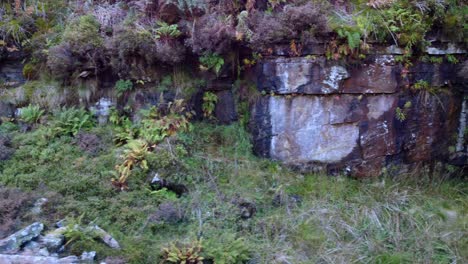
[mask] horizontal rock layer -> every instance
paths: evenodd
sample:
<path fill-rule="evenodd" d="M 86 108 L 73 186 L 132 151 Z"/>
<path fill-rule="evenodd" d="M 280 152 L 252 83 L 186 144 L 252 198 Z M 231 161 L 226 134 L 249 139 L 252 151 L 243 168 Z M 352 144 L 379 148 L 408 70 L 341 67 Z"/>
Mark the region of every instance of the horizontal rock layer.
<path fill-rule="evenodd" d="M 258 87 L 264 94 L 255 104 L 252 113 L 252 128 L 255 152 L 261 156 L 268 157 L 305 169 L 323 169 L 329 171 L 343 171 L 359 177 L 378 175 L 386 165 L 418 163 L 438 159 L 448 159 L 449 147 L 456 144 L 463 145 L 457 149 L 466 152 L 466 143 L 455 142 L 447 135 L 456 134 L 462 101 L 463 85 L 457 90 L 451 86 L 457 86 L 456 65 L 418 63 L 402 75 L 402 66 L 396 62 L 393 56 L 379 55 L 367 59 L 359 66 L 352 67 L 345 64 L 327 61 L 324 57 L 310 58 L 301 57 L 289 58 L 282 57 L 268 59 L 258 65 Z M 423 80 L 429 84 L 426 90 L 417 90 L 409 88 L 419 80 Z"/>

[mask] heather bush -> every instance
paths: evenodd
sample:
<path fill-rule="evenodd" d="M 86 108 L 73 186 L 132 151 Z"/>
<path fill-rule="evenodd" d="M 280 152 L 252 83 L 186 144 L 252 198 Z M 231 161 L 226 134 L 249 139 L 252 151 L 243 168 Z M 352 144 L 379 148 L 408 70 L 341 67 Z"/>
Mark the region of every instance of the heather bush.
<path fill-rule="evenodd" d="M 47 65 L 51 72 L 56 78 L 61 79 L 66 79 L 76 70 L 79 65 L 72 54 L 72 50 L 69 43 L 64 43 L 53 47 L 49 49 L 47 61 Z"/>
<path fill-rule="evenodd" d="M 7 236 L 13 229 L 18 227 L 20 222 L 21 215 L 21 211 L 24 211 L 24 206 L 31 202 L 31 196 L 17 189 L 8 188 L 0 186 L 0 238 Z"/>
<path fill-rule="evenodd" d="M 308 2 L 304 4 L 291 4 L 284 7 L 282 12 L 274 13 L 268 13 L 256 11 L 252 12 L 247 22 L 251 31 L 250 45 L 255 49 L 260 48 L 265 48 L 273 44 L 289 42 L 292 40 L 300 40 L 303 42 L 307 42 L 317 34 L 327 32 L 327 16 L 326 18 L 327 7 L 323 4 Z"/>
<path fill-rule="evenodd" d="M 186 44 L 191 47 L 193 52 L 197 54 L 201 54 L 208 52 L 222 54 L 229 50 L 235 38 L 234 19 L 230 16 L 226 16 L 216 13 L 211 13 L 203 16 L 196 20 L 194 23 L 190 38 L 187 40 Z"/>
<path fill-rule="evenodd" d="M 83 151 L 89 154 L 94 156 L 98 154 L 103 148 L 102 140 L 96 134 L 84 132 L 78 132 L 75 137 L 74 143 Z"/>
<path fill-rule="evenodd" d="M 74 52 L 79 53 L 85 53 L 87 49 L 97 48 L 103 46 L 103 39 L 100 35 L 100 25 L 94 16 L 90 15 L 86 15 L 78 18 L 71 22 L 66 28 L 63 35 L 63 42 L 69 43 L 73 49 Z"/>
<path fill-rule="evenodd" d="M 138 28 L 132 24 L 127 26 L 122 26 L 116 29 L 112 38 L 107 45 L 107 49 L 110 56 L 110 66 L 118 75 L 123 74 L 124 75 L 131 70 L 131 60 L 136 57 L 141 58 L 148 64 L 156 63 L 156 46 L 150 32 L 142 28 Z"/>
<path fill-rule="evenodd" d="M 94 74 L 106 69 L 106 61 L 103 52 L 103 45 L 104 41 L 100 34 L 100 23 L 91 15 L 82 16 L 68 24 L 63 34 L 62 43 L 49 49 L 49 54 L 47 64 L 53 75 L 57 78 L 65 80 L 69 80 L 74 74 L 76 78 L 83 71 L 93 69 Z"/>
<path fill-rule="evenodd" d="M 174 64 L 182 62 L 184 60 L 185 56 L 186 49 L 184 45 L 180 42 L 176 40 L 161 40 L 156 42 L 156 57 L 159 61 L 170 64 Z"/>

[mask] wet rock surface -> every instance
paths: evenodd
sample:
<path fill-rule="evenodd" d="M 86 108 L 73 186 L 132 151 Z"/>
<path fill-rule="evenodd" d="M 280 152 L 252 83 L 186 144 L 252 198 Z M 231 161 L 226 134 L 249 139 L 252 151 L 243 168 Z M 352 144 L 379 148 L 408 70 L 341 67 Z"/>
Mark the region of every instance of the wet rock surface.
<path fill-rule="evenodd" d="M 93 224 L 86 226 L 81 226 L 77 225 L 71 226 L 64 226 L 68 223 L 64 220 L 57 223 L 58 228 L 47 232 L 43 232 L 44 228 L 44 223 L 36 222 L 1 240 L 0 241 L 0 263 L 23 263 L 27 264 L 34 263 L 93 263 L 96 258 L 96 251 L 84 252 L 79 256 L 73 256 L 60 257 L 59 254 L 63 256 L 66 243 L 65 233 L 71 228 L 81 232 L 92 234 L 97 239 L 99 239 L 109 247 L 113 249 L 120 249 L 119 243 L 107 232 L 98 226 Z"/>
<path fill-rule="evenodd" d="M 452 154 L 454 162 L 466 163 L 462 157 L 466 151 L 466 143 L 463 136 L 459 135 L 458 140 L 452 140 L 448 135 L 459 133 L 466 117 L 459 119 L 463 116 L 462 102 L 467 100 L 461 93 L 463 85 L 455 74 L 459 66 L 446 63 L 439 64 L 417 63 L 405 71 L 392 54 L 371 55 L 358 66 L 352 66 L 328 61 L 323 57 L 269 58 L 258 65 L 257 85 L 264 95 L 253 105 L 250 125 L 254 141 L 254 152 L 258 155 L 275 159 L 302 170 L 325 171 L 329 173 L 344 173 L 359 177 L 378 176 L 386 166 L 429 162 L 436 160 L 450 162 L 449 148 L 455 149 L 458 156 Z M 413 89 L 413 84 L 422 80 L 430 84 L 429 88 L 437 92 Z M 404 114 L 396 116 L 399 111 Z"/>
<path fill-rule="evenodd" d="M 22 246 L 26 243 L 39 236 L 43 229 L 44 229 L 44 225 L 42 223 L 36 222 L 17 232 L 11 235 L 4 239 L 0 240 L 0 253 L 14 253 L 20 250 Z"/>

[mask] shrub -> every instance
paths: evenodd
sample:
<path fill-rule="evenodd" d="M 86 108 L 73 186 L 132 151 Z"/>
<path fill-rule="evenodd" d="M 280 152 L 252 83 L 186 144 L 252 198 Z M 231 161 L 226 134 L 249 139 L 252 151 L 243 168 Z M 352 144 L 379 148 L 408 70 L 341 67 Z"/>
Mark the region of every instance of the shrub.
<path fill-rule="evenodd" d="M 85 129 L 93 127 L 94 123 L 90 114 L 85 110 L 81 108 L 77 108 L 71 107 L 73 108 L 63 108 L 59 110 L 54 113 L 54 119 L 52 123 L 53 130 L 57 136 L 66 135 L 70 135 L 75 136 L 81 129 Z"/>
<path fill-rule="evenodd" d="M 186 44 L 191 47 L 193 52 L 197 54 L 202 54 L 208 52 L 222 54 L 230 49 L 231 45 L 235 38 L 235 34 L 234 21 L 231 16 L 227 17 L 217 13 L 210 13 L 212 14 L 207 14 L 201 17 L 194 23 L 190 38 L 187 40 Z"/>
<path fill-rule="evenodd" d="M 12 229 L 16 228 L 19 223 L 20 213 L 25 206 L 30 202 L 31 198 L 27 193 L 23 193 L 18 189 L 11 189 L 3 187 L 0 187 L 0 237 L 4 237 L 9 234 Z"/>
<path fill-rule="evenodd" d="M 66 28 L 63 35 L 63 41 L 68 43 L 72 46 L 74 51 L 80 53 L 84 53 L 83 51 L 87 49 L 99 47 L 103 46 L 103 38 L 99 35 L 100 29 L 100 25 L 94 16 L 90 15 L 86 15 L 80 17 L 69 24 Z"/>
<path fill-rule="evenodd" d="M 278 43 L 287 43 L 295 39 L 301 39 L 303 43 L 309 41 L 317 33 L 322 33 L 327 31 L 327 7 L 323 4 L 315 4 L 309 2 L 305 4 L 291 4 L 285 6 L 283 12 L 275 13 L 269 13 L 253 11 L 247 22 L 252 33 L 249 43 L 253 49 L 264 49 L 273 44 Z"/>
<path fill-rule="evenodd" d="M 131 70 L 131 66 L 135 58 L 142 58 L 147 65 L 152 64 L 156 62 L 156 46 L 154 40 L 152 39 L 150 31 L 135 27 L 133 23 L 132 25 L 118 28 L 116 29 L 112 38 L 107 46 L 107 49 L 110 55 L 110 65 L 114 71 L 121 76 L 127 76 Z"/>
<path fill-rule="evenodd" d="M 20 119 L 25 122 L 29 124 L 34 124 L 39 123 L 40 120 L 44 113 L 44 110 L 41 110 L 39 106 L 37 105 L 29 105 L 29 106 L 21 108 L 20 111 Z"/>
<path fill-rule="evenodd" d="M 156 57 L 159 61 L 173 65 L 174 64 L 179 63 L 183 61 L 185 57 L 185 53 L 186 49 L 184 45 L 178 41 L 176 40 L 162 40 L 156 42 Z"/>
<path fill-rule="evenodd" d="M 86 152 L 91 155 L 97 155 L 103 148 L 101 139 L 95 134 L 82 132 L 79 132 L 75 137 L 74 143 L 82 150 Z"/>
<path fill-rule="evenodd" d="M 47 60 L 47 65 L 53 75 L 58 79 L 66 79 L 78 68 L 79 64 L 75 59 L 72 53 L 72 49 L 68 43 L 64 43 L 50 48 L 48 54 L 49 54 Z"/>

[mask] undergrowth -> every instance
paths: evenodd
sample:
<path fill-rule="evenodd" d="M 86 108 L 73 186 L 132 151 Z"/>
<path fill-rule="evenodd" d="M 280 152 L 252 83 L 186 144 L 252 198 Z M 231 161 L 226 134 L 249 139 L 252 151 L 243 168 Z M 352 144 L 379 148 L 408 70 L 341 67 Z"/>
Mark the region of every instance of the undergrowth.
<path fill-rule="evenodd" d="M 295 172 L 275 162 L 258 158 L 252 155 L 248 134 L 241 125 L 219 126 L 198 122 L 193 129 L 168 138 L 157 146 L 148 160 L 147 170 L 135 168 L 126 191 L 117 191 L 110 182 L 111 173 L 125 147 L 112 144 L 114 130 L 112 125 L 87 128 L 87 133 L 95 134 L 102 138 L 102 151 L 92 156 L 74 144 L 72 133 L 65 133 L 58 137 L 51 137 L 48 125 L 40 124 L 31 132 L 21 133 L 14 127 L 2 130 L 12 135 L 12 146 L 16 150 L 10 160 L 0 161 L 0 185 L 20 189 L 36 196 L 52 197 L 45 223 L 49 225 L 65 217 L 77 219 L 83 224 L 94 222 L 113 235 L 122 246 L 122 251 L 112 250 L 88 238 L 80 240 L 82 234 L 73 234 L 73 241 L 67 245 L 67 252 L 77 253 L 83 250 L 96 250 L 100 259 L 110 256 L 120 256 L 130 263 L 178 263 L 168 261 L 169 255 L 174 256 L 191 248 L 194 252 L 193 259 L 213 260 L 217 263 L 331 263 L 463 263 L 468 261 L 467 220 L 467 183 L 455 180 L 438 181 L 428 177 L 383 177 L 371 180 L 360 181 L 341 176 L 333 177 Z M 155 192 L 150 189 L 148 182 L 157 173 L 167 181 L 186 185 L 190 192 L 178 198 L 166 189 Z M 240 217 L 246 205 L 254 209 L 250 217 Z M 169 212 L 173 207 L 177 214 L 160 216 L 161 212 Z"/>

